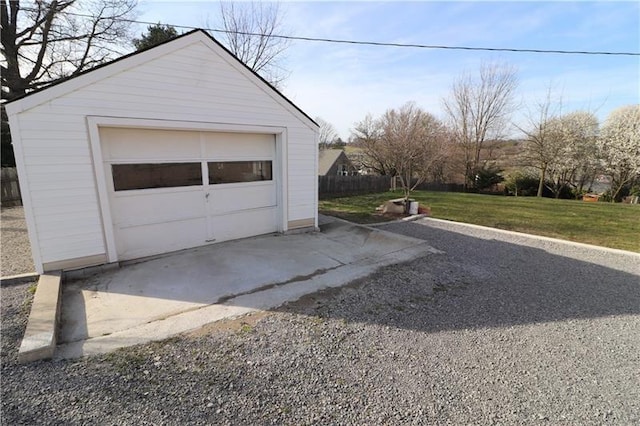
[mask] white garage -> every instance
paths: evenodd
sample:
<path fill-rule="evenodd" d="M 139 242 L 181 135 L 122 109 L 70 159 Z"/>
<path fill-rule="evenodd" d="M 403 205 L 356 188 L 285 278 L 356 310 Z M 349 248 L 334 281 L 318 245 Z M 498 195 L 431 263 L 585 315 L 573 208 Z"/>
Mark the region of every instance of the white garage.
<path fill-rule="evenodd" d="M 213 243 L 264 234 L 317 227 L 317 124 L 204 32 L 197 30 L 154 48 L 121 59 L 44 90 L 30 94 L 7 105 L 25 211 L 35 264 L 39 272 L 60 269 L 71 269 L 145 257 Z"/>

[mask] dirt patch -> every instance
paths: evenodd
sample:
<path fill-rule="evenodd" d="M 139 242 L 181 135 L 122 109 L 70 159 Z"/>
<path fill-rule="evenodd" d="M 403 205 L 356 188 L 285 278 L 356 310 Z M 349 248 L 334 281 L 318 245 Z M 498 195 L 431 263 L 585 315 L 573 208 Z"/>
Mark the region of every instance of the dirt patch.
<path fill-rule="evenodd" d="M 259 311 L 244 315 L 240 317 L 232 319 L 223 320 L 208 324 L 197 330 L 188 333 L 185 335 L 192 337 L 199 337 L 224 332 L 233 332 L 231 333 L 243 332 L 249 329 L 253 329 L 256 325 L 259 322 L 268 316 L 272 314 L 272 313 L 265 311 Z"/>

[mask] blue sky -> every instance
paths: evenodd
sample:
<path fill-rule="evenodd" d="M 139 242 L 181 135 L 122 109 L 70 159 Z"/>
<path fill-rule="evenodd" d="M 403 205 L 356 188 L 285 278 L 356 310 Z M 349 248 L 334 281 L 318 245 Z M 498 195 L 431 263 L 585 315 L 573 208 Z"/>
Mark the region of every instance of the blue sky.
<path fill-rule="evenodd" d="M 640 56 L 592 56 L 520 53 L 501 53 L 362 46 L 295 41 L 287 51 L 284 66 L 291 72 L 282 92 L 313 117 L 319 116 L 334 125 L 343 139 L 348 138 L 351 128 L 368 113 L 379 115 L 389 108 L 398 107 L 408 101 L 413 101 L 426 110 L 443 119 L 442 99 L 446 97 L 455 78 L 464 72 L 475 73 L 483 61 L 496 61 L 512 65 L 518 69 L 519 84 L 516 101 L 522 106 L 512 119 L 521 124 L 527 107 L 544 97 L 550 84 L 557 96 L 562 96 L 562 111 L 591 110 L 603 121 L 612 109 L 623 105 L 640 103 Z M 615 2 L 354 2 L 283 2 L 281 6 L 289 35 L 326 38 L 437 45 L 574 50 L 640 52 L 640 2 Z M 200 27 L 216 22 L 218 3 L 214 1 L 147 1 L 141 1 L 139 20 Z"/>

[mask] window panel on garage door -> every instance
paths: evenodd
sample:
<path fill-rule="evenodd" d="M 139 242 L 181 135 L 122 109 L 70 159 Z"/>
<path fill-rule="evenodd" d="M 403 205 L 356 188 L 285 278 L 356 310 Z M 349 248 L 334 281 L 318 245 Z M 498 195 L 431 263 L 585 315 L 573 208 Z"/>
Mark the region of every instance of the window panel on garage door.
<path fill-rule="evenodd" d="M 272 161 L 228 161 L 224 162 L 208 162 L 209 184 L 215 184 L 236 183 L 262 181 L 272 181 Z"/>
<path fill-rule="evenodd" d="M 201 163 L 197 163 L 157 163 L 135 164 L 112 164 L 112 172 L 115 191 L 158 188 L 192 186 L 203 185 Z"/>

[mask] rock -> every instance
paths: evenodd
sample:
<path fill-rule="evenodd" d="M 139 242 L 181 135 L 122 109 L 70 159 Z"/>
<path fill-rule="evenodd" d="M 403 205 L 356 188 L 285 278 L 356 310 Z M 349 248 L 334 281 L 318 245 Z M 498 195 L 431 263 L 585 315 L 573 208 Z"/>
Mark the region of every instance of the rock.
<path fill-rule="evenodd" d="M 400 214 L 405 212 L 405 206 L 404 199 L 399 199 L 402 201 L 394 200 L 387 201 L 381 206 L 381 210 L 383 214 L 392 213 L 396 214 L 400 213 Z"/>

